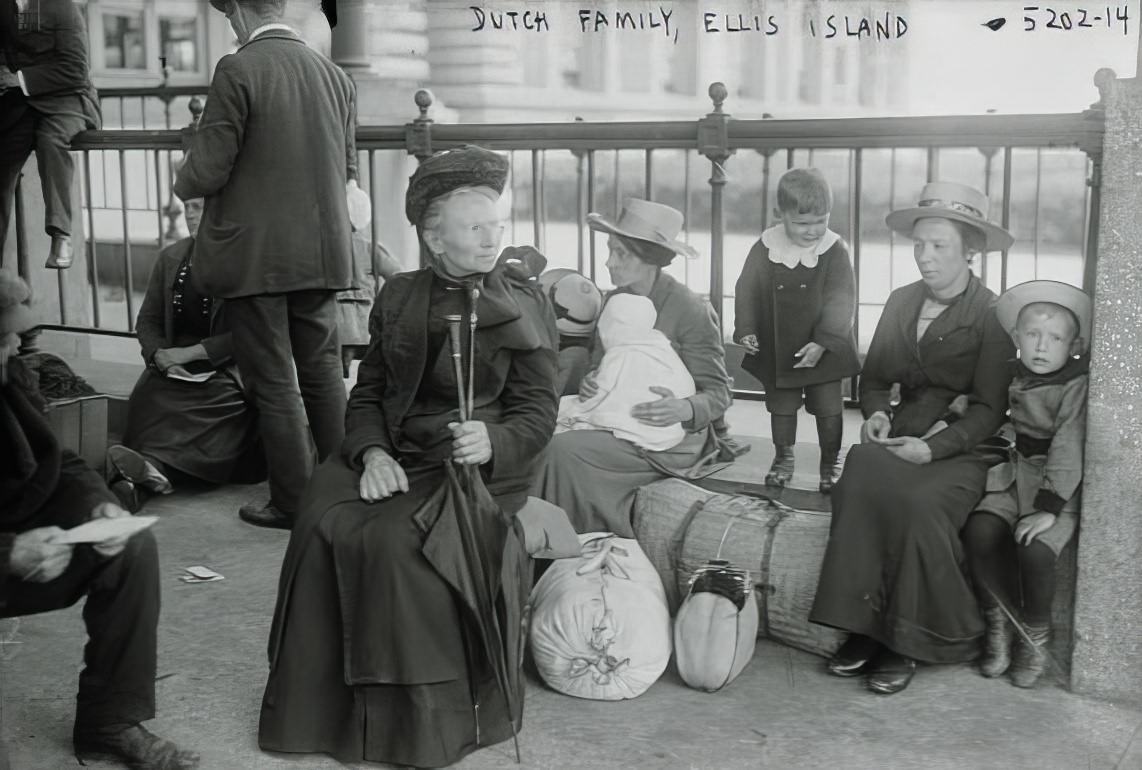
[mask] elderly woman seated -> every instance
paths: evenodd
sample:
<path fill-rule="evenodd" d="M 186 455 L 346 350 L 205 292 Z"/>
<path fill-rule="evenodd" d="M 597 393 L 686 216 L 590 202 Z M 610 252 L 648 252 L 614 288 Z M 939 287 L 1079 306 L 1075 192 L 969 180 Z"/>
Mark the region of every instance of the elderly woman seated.
<path fill-rule="evenodd" d="M 136 512 L 150 495 L 172 492 L 172 480 L 194 480 L 214 484 L 258 482 L 266 478 L 265 461 L 258 434 L 256 413 L 245 393 L 231 351 L 223 301 L 200 295 L 191 279 L 193 245 L 203 201 L 191 199 L 185 207 L 190 236 L 161 250 L 136 321 L 136 331 L 146 366 L 130 395 L 126 428 L 121 444 L 108 448 L 109 483 L 126 508 Z"/>
<path fill-rule="evenodd" d="M 503 220 L 497 206 L 509 170 L 506 158 L 478 147 L 464 147 L 428 158 L 411 178 L 406 200 L 407 219 L 416 225 L 431 266 L 387 280 L 370 319 L 371 341 L 349 401 L 344 451 L 321 465 L 310 482 L 286 553 L 270 640 L 270 674 L 262 705 L 259 744 L 268 751 L 330 754 L 347 763 L 364 760 L 419 766 L 450 765 L 477 748 L 506 740 L 520 723 L 520 710 L 509 708 L 488 663 L 497 652 L 507 657 L 507 668 L 516 672 L 506 694 L 522 703 L 522 680 L 518 675 L 522 608 L 530 586 L 530 566 L 512 527 L 486 545 L 489 561 L 502 564 L 497 619 L 503 634 L 503 650 L 481 645 L 473 613 L 445 574 L 440 556 L 459 544 L 440 530 L 439 491 L 453 475 L 446 463 L 467 466 L 483 480 L 506 522 L 524 505 L 536 460 L 555 429 L 557 368 L 554 314 L 536 283 L 496 262 Z M 465 421 L 458 407 L 472 402 L 474 413 Z M 460 326 L 459 342 L 449 333 Z"/>
<path fill-rule="evenodd" d="M 977 253 L 1008 248 L 1013 240 L 1009 233 L 987 220 L 988 198 L 972 188 L 951 182 L 926 184 L 917 206 L 888 214 L 887 226 L 911 238 L 921 280 L 891 292 L 874 334 L 861 377 L 862 444 L 852 447 L 832 497 L 833 516 L 830 535 L 810 620 L 850 632 L 846 642 L 828 663 L 828 672 L 843 677 L 865 675 L 869 690 L 888 695 L 906 688 L 914 675 L 917 660 L 933 663 L 969 662 L 979 654 L 984 624 L 966 572 L 960 531 L 983 494 L 989 464 L 976 447 L 997 430 L 1004 418 L 1014 345 L 997 320 L 994 295 L 971 271 L 971 258 Z M 948 408 L 962 395 L 969 403 L 960 417 Z M 895 382 L 900 384 L 900 402 L 894 404 L 890 395 Z"/>
<path fill-rule="evenodd" d="M 535 487 L 537 495 L 565 509 L 578 532 L 609 531 L 623 537 L 633 537 L 631 517 L 636 490 L 641 486 L 671 475 L 686 475 L 707 464 L 712 456 L 733 457 L 728 451 L 717 451 L 721 445 L 712 424 L 722 417 L 731 400 L 723 344 L 712 307 L 662 270 L 677 254 L 693 254 L 692 248 L 676 240 L 683 223 L 683 215 L 669 206 L 630 198 L 616 224 L 595 213 L 588 216 L 589 227 L 608 233 L 610 254 L 606 264 L 616 289 L 649 297 L 657 314 L 653 327 L 663 333 L 677 352 L 696 384 L 697 394 L 683 398 L 664 386 L 651 389 L 657 398 L 633 406 L 630 416 L 652 427 L 681 425 L 686 434 L 682 441 L 666 451 L 649 451 L 601 430 L 570 431 L 557 435 L 548 447 Z M 586 374 L 579 390 L 585 400 L 596 394 L 596 372 Z M 596 367 L 603 357 L 602 345 L 595 345 L 592 356 Z"/>

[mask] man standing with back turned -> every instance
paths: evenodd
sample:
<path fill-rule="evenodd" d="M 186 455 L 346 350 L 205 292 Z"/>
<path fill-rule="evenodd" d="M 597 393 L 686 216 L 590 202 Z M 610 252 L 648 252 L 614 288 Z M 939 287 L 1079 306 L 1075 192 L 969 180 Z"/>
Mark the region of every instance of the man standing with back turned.
<path fill-rule="evenodd" d="M 206 295 L 226 299 L 236 363 L 258 409 L 270 476 L 270 501 L 264 506 L 248 504 L 238 512 L 243 520 L 256 525 L 289 529 L 314 464 L 310 430 L 319 461 L 339 449 L 343 438 L 346 397 L 341 375 L 335 291 L 351 286 L 351 231 L 345 195 L 347 180 L 357 178 L 355 85 L 335 64 L 306 45 L 294 30 L 280 22 L 287 0 L 210 0 L 212 7 L 225 13 L 241 47 L 218 62 L 200 123 L 174 187 L 182 200 L 205 197 L 205 207 L 193 255 L 196 282 Z"/>

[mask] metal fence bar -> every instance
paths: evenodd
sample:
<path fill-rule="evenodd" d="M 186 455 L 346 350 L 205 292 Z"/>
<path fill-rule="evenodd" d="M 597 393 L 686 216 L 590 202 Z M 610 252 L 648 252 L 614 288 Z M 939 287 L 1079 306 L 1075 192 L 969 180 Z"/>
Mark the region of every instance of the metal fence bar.
<path fill-rule="evenodd" d="M 126 171 L 125 150 L 118 150 L 120 176 L 122 191 L 121 205 L 122 217 L 123 247 L 123 260 L 125 283 L 127 322 L 127 329 L 133 332 L 135 322 L 131 249 L 128 212 L 126 204 L 128 195 L 128 187 Z"/>
<path fill-rule="evenodd" d="M 861 201 L 863 190 L 863 149 L 857 148 L 850 152 L 850 164 L 849 223 L 850 243 L 854 275 L 855 296 L 859 296 L 861 261 L 861 234 L 862 211 Z M 859 375 L 854 375 L 850 381 L 850 401 L 858 401 Z M 853 320 L 853 335 L 859 342 L 860 326 L 859 312 L 855 312 Z"/>
<path fill-rule="evenodd" d="M 1035 187 L 1033 214 L 1032 242 L 1033 250 L 1033 275 L 1036 280 L 1039 276 L 1039 248 L 1040 226 L 1041 190 L 1042 182 L 1042 148 L 1036 148 L 1036 164 Z"/>
<path fill-rule="evenodd" d="M 541 150 L 531 150 L 531 172 L 532 178 L 531 201 L 531 207 L 533 223 L 533 239 L 536 249 L 543 253 L 543 243 L 541 223 L 543 219 L 541 196 L 542 195 L 541 156 Z"/>
<path fill-rule="evenodd" d="M 646 200 L 654 201 L 654 196 L 653 158 L 653 149 L 649 148 L 644 151 L 644 193 Z"/>
<path fill-rule="evenodd" d="M 367 158 L 369 181 L 370 203 L 370 263 L 373 263 L 379 244 L 379 225 L 375 207 L 376 181 L 377 177 L 376 150 L 367 150 Z M 375 282 L 378 276 L 374 276 Z"/>
<path fill-rule="evenodd" d="M 589 213 L 595 209 L 595 150 L 588 150 L 586 154 L 587 164 L 586 195 L 586 208 Z M 589 255 L 588 276 L 594 283 L 596 280 L 596 250 L 595 239 L 592 232 L 588 229 L 587 234 Z"/>
<path fill-rule="evenodd" d="M 94 225 L 94 206 L 92 205 L 90 151 L 83 151 L 84 179 L 88 227 L 85 242 L 85 248 L 87 256 L 88 274 L 91 289 L 92 319 L 95 327 L 101 327 L 101 310 L 99 292 L 98 262 L 96 252 L 96 237 Z"/>
<path fill-rule="evenodd" d="M 14 209 L 16 244 L 16 266 L 18 275 L 30 282 L 31 275 L 28 260 L 28 248 L 25 215 L 25 209 L 23 201 L 23 190 L 22 173 L 18 173 L 17 178 Z M 0 253 L 4 244 L 0 243 Z"/>
<path fill-rule="evenodd" d="M 1001 228 L 1010 231 L 1012 184 L 1012 147 L 1009 145 L 1004 147 L 1003 196 L 1003 204 L 1001 216 Z M 1006 291 L 1008 279 L 1009 255 L 1009 250 L 1005 249 L 1001 251 L 1001 283 L 1000 288 L 1001 292 Z"/>
<path fill-rule="evenodd" d="M 155 188 L 157 202 L 156 211 L 158 227 L 158 246 L 160 253 L 165 245 L 165 237 L 163 217 L 163 209 L 161 181 L 161 167 L 160 154 L 157 150 L 154 154 L 154 167 L 156 183 Z"/>

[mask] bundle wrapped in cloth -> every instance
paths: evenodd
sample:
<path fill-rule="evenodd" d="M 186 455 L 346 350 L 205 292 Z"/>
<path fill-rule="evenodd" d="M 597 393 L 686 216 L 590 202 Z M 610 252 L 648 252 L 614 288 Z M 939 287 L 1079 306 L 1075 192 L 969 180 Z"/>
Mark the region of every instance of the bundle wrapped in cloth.
<path fill-rule="evenodd" d="M 671 655 L 671 622 L 663 586 L 657 572 L 636 541 L 604 533 L 581 534 L 582 556 L 555 561 L 532 590 L 530 638 L 532 653 L 542 679 L 556 691 L 578 697 L 601 700 L 631 699 L 643 693 L 663 674 Z"/>
<path fill-rule="evenodd" d="M 749 571 L 732 567 L 727 560 L 714 559 L 695 571 L 691 579 L 689 590 L 678 611 L 674 626 L 674 644 L 679 674 L 690 687 L 714 693 L 732 682 L 752 659 L 758 630 L 759 614 Z"/>

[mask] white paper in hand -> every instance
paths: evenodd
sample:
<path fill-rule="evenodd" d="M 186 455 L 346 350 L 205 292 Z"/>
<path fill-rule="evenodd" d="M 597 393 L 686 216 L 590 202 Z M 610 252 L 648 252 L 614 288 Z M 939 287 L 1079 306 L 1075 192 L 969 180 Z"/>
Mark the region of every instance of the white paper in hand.
<path fill-rule="evenodd" d="M 111 540 L 131 536 L 150 527 L 158 520 L 158 516 L 125 516 L 114 518 L 101 518 L 92 520 L 71 529 L 65 531 L 52 542 L 56 544 L 68 544 L 101 543 Z"/>

